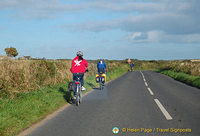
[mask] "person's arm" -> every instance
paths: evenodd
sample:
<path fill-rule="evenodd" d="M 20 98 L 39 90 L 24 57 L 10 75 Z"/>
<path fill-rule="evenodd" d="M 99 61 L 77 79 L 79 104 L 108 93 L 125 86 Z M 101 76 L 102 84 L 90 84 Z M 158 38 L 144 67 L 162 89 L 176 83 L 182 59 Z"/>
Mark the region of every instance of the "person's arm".
<path fill-rule="evenodd" d="M 88 63 L 85 59 L 85 65 L 87 73 L 89 71 L 88 67 Z"/>

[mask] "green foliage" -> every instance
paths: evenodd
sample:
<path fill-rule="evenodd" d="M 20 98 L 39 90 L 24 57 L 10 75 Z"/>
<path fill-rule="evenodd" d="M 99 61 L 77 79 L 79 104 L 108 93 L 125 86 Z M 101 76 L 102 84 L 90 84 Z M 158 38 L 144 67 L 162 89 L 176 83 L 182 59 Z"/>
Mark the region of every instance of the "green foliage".
<path fill-rule="evenodd" d="M 192 83 L 193 83 L 193 86 L 195 86 L 199 88 L 200 88 L 200 77 L 196 78 Z"/>
<path fill-rule="evenodd" d="M 169 61 L 159 60 L 158 61 L 154 60 L 147 61 L 141 60 L 134 60 L 135 66 L 135 70 L 154 70 L 158 69 L 163 70 L 170 70 L 175 72 L 179 72 L 195 76 L 200 76 L 200 61 L 192 62 L 194 61 L 188 60 L 173 60 Z"/>
<path fill-rule="evenodd" d="M 166 75 L 171 77 L 175 79 L 176 80 L 180 81 L 189 85 L 200 88 L 200 77 L 194 76 L 189 75 L 184 73 L 176 72 L 169 70 L 158 70 L 155 72 L 159 72 Z"/>
<path fill-rule="evenodd" d="M 8 57 L 15 57 L 19 54 L 18 53 L 16 49 L 17 48 L 11 47 L 9 48 L 5 48 L 5 51 Z"/>
<path fill-rule="evenodd" d="M 4 99 L 0 100 L 1 105 L 0 120 L 0 132 L 1 136 L 6 136 L 15 135 L 23 129 L 27 127 L 29 125 L 40 120 L 41 118 L 66 103 L 65 99 L 63 99 L 64 96 L 67 89 L 66 85 L 62 85 L 52 88 L 48 87 L 44 89 L 32 92 L 26 93 L 18 93 L 14 99 Z M 60 92 L 60 87 L 64 88 L 64 92 Z"/>

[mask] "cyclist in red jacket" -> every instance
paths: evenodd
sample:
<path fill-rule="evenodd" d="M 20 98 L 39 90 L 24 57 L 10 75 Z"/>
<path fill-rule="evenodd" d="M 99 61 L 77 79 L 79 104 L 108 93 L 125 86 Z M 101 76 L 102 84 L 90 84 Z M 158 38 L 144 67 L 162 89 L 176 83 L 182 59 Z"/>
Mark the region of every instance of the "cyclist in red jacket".
<path fill-rule="evenodd" d="M 70 69 L 73 74 L 73 80 L 75 80 L 78 72 L 79 74 L 80 72 L 79 76 L 81 73 L 81 77 L 80 81 L 82 86 L 82 90 L 86 90 L 84 86 L 84 79 L 83 79 L 85 71 L 88 71 L 88 62 L 84 59 L 83 58 L 83 53 L 80 51 L 78 51 L 76 55 L 77 55 L 72 61 L 71 69 Z"/>

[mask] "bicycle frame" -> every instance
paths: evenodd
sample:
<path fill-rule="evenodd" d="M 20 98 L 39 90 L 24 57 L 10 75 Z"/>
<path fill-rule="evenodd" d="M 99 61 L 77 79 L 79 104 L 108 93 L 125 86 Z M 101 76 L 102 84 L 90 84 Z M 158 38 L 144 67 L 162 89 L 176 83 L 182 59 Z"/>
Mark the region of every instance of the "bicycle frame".
<path fill-rule="evenodd" d="M 78 76 L 76 80 L 75 79 L 76 89 L 76 104 L 78 107 L 79 103 L 81 103 L 82 94 L 81 87 L 80 77 Z"/>
<path fill-rule="evenodd" d="M 134 71 L 134 67 L 131 67 L 131 71 Z"/>

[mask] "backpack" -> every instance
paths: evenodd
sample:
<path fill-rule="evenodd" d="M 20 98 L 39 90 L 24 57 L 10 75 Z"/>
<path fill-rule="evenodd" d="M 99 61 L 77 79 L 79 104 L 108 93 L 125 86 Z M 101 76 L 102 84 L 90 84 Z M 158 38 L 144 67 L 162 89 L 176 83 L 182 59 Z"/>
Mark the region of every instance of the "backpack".
<path fill-rule="evenodd" d="M 68 90 L 69 92 L 74 91 L 74 82 L 72 81 L 68 83 Z"/>

